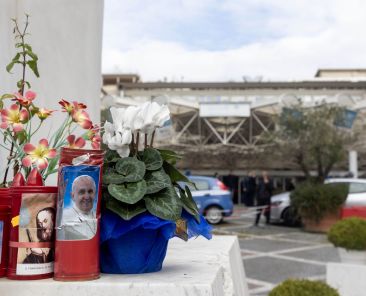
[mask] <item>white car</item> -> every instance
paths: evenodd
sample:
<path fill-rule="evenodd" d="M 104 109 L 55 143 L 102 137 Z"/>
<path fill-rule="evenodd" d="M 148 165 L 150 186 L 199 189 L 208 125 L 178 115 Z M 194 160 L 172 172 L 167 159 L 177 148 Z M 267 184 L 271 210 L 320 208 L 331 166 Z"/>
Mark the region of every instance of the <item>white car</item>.
<path fill-rule="evenodd" d="M 293 209 L 290 206 L 290 192 L 283 192 L 285 193 L 278 194 L 271 197 L 271 222 L 283 222 L 288 225 L 298 224 L 300 221 Z M 330 179 L 326 179 L 325 183 L 342 183 L 348 185 L 349 191 L 344 208 L 349 210 L 355 207 L 357 208 L 364 207 L 366 208 L 366 179 L 337 178 Z"/>

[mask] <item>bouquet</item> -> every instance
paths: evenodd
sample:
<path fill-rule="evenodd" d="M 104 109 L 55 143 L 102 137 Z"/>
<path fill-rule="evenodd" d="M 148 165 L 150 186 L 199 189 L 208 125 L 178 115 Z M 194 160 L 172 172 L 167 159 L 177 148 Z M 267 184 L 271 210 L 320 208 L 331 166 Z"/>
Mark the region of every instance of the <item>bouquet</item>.
<path fill-rule="evenodd" d="M 17 90 L 12 94 L 5 94 L 0 97 L 0 134 L 3 139 L 0 147 L 8 152 L 7 162 L 5 166 L 0 166 L 4 168 L 3 177 L 0 187 L 8 187 L 8 170 L 12 167 L 17 180 L 28 177 L 33 169 L 33 174 L 38 174 L 42 177 L 42 181 L 46 180 L 49 175 L 58 172 L 56 168 L 61 147 L 83 148 L 89 140 L 93 148 L 98 149 L 100 146 L 99 126 L 93 124 L 86 110 L 87 106 L 82 103 L 74 101 L 70 102 L 63 99 L 59 102 L 62 110 L 66 115 L 65 120 L 49 139 L 43 138 L 36 142 L 34 140 L 41 128 L 56 111 L 39 106 L 36 103 L 37 94 L 31 89 L 31 85 L 25 78 L 28 69 L 38 78 L 39 74 L 37 63 L 39 57 L 34 53 L 31 45 L 24 40 L 27 34 L 28 20 L 27 15 L 24 30 L 20 29 L 16 20 L 13 20 L 15 25 L 14 29 L 16 42 L 15 47 L 17 51 L 11 62 L 7 65 L 6 70 L 10 73 L 15 65 L 21 65 L 22 78 L 17 82 Z M 83 133 L 80 137 L 76 137 L 75 133 L 78 128 L 82 129 Z"/>

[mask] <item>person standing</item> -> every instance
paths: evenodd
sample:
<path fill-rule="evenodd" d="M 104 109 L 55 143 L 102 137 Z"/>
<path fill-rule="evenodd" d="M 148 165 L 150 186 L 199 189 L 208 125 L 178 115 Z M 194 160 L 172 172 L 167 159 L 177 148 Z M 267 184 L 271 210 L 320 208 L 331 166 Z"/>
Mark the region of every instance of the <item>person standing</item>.
<path fill-rule="evenodd" d="M 259 180 L 257 190 L 257 197 L 256 195 L 257 202 L 257 206 L 261 208 L 257 210 L 257 213 L 255 221 L 255 226 L 258 226 L 260 219 L 260 218 L 263 213 L 266 218 L 266 224 L 270 224 L 270 205 L 273 188 L 273 183 L 271 179 L 269 177 L 267 172 L 263 170 L 262 175 L 262 176 Z"/>
<path fill-rule="evenodd" d="M 250 171 L 247 177 L 243 180 L 241 184 L 242 194 L 242 199 L 245 205 L 245 206 L 250 207 L 254 206 L 254 202 L 256 191 L 257 186 L 256 181 L 256 175 L 255 171 Z"/>

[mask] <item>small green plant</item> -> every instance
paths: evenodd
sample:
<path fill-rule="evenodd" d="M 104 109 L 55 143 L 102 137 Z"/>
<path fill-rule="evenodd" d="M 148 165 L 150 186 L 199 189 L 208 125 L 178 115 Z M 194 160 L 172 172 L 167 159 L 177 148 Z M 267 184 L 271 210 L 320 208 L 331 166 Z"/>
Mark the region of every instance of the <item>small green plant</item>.
<path fill-rule="evenodd" d="M 333 288 L 326 284 L 320 281 L 300 280 L 292 279 L 288 279 L 276 287 L 270 292 L 269 296 L 340 296 L 338 292 Z"/>
<path fill-rule="evenodd" d="M 291 206 L 293 206 L 302 218 L 306 218 L 318 222 L 328 213 L 336 213 L 340 208 L 347 198 L 348 190 L 347 186 L 343 184 L 325 184 L 310 182 L 304 182 L 298 186 L 290 195 L 291 201 Z"/>
<path fill-rule="evenodd" d="M 365 220 L 359 218 L 354 217 L 341 220 L 332 226 L 328 234 L 328 239 L 334 246 L 344 248 L 350 250 L 366 250 L 366 220 Z"/>

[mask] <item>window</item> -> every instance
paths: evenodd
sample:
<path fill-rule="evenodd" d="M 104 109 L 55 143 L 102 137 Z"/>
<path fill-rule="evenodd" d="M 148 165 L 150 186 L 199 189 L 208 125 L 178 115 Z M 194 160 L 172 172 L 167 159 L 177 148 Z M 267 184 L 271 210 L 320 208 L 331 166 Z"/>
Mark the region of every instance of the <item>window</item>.
<path fill-rule="evenodd" d="M 366 183 L 360 183 L 352 182 L 351 184 L 350 182 L 349 193 L 366 193 Z"/>
<path fill-rule="evenodd" d="M 201 191 L 202 190 L 207 190 L 211 189 L 209 187 L 209 183 L 207 181 L 203 180 L 195 179 L 197 180 L 192 180 L 192 182 L 194 182 L 197 188 L 197 190 Z M 192 185 L 188 184 L 187 184 L 191 191 L 196 191 L 196 190 Z"/>

